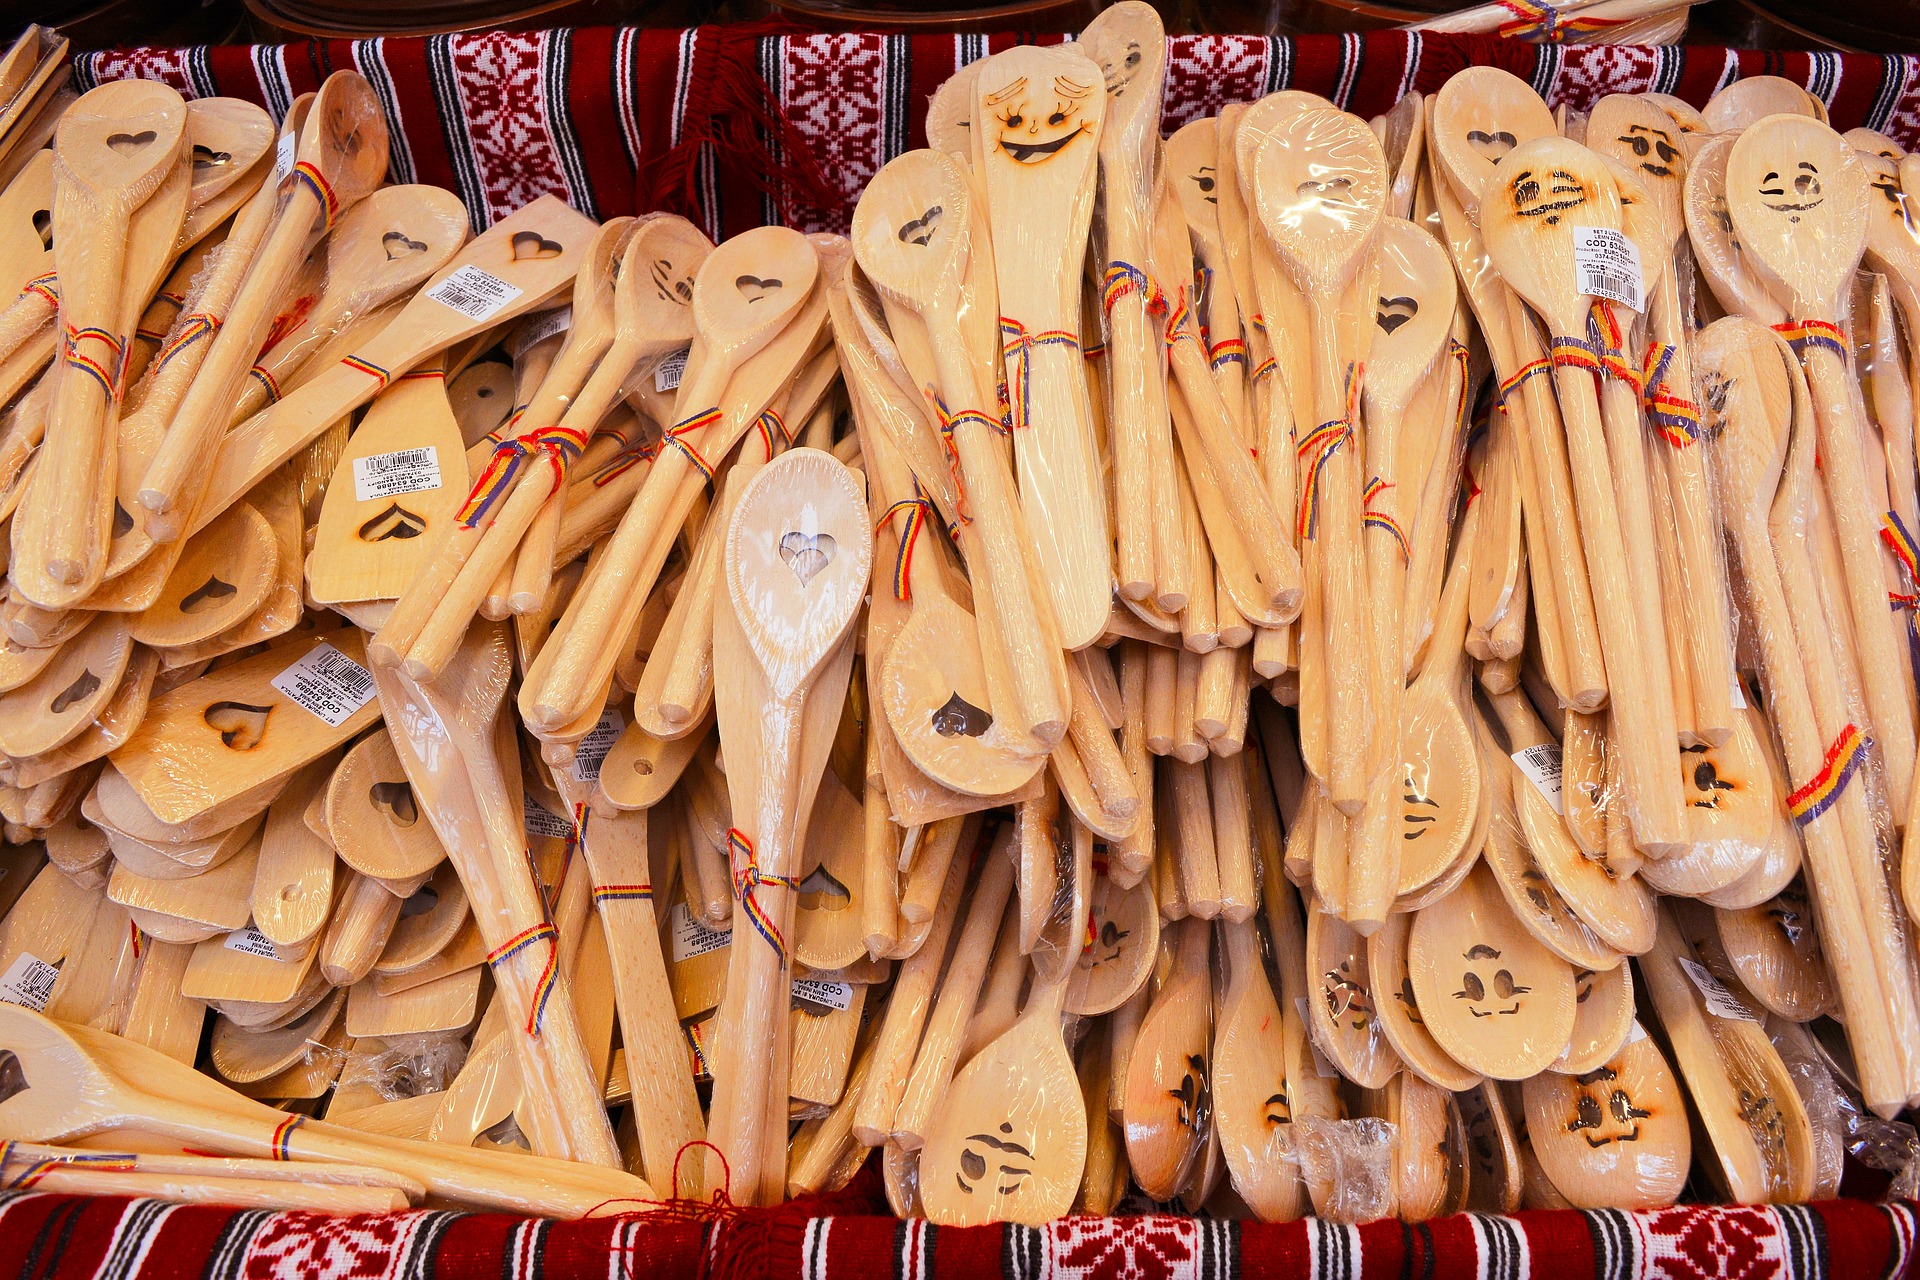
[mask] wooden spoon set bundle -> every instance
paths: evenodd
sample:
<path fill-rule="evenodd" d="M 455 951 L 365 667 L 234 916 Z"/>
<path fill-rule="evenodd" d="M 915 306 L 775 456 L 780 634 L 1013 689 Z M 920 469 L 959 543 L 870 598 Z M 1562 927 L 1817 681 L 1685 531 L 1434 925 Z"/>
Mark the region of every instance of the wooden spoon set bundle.
<path fill-rule="evenodd" d="M 1740 81 L 1698 114 L 1669 99 L 1611 97 L 1563 121 L 1511 75 L 1478 68 L 1370 123 L 1290 91 L 1160 134 L 1164 35 L 1150 6 L 1121 2 L 1067 46 L 1015 48 L 968 66 L 934 96 L 928 140 L 875 174 L 844 237 L 762 227 L 718 245 L 672 214 L 594 222 L 543 196 L 475 237 L 451 194 L 385 183 L 387 129 L 366 81 L 342 71 L 275 126 L 254 107 L 123 81 L 80 96 L 0 195 L 0 264 L 19 277 L 0 317 L 0 478 L 8 571 L 0 618 L 0 1185 L 375 1211 L 428 1200 L 556 1215 L 643 1211 L 673 1197 L 759 1206 L 843 1186 L 876 1147 L 895 1210 L 957 1225 L 1111 1211 L 1124 1195 L 1263 1220 L 1673 1203 L 1686 1187 L 1739 1202 L 1797 1202 L 1837 1192 L 1845 1118 L 1920 1101 L 1920 996 L 1908 910 L 1920 906 L 1920 863 L 1898 845 L 1914 795 L 1916 480 L 1909 338 L 1920 318 L 1920 250 L 1896 147 L 1827 129 L 1810 97 L 1782 82 Z"/>

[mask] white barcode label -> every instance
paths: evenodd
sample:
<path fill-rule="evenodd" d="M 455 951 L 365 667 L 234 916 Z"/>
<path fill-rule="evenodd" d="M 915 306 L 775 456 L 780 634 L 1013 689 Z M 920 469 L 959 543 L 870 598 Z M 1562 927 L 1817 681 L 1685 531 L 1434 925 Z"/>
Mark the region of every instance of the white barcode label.
<path fill-rule="evenodd" d="M 715 931 L 694 916 L 687 904 L 683 901 L 675 904 L 670 914 L 672 961 L 677 964 L 730 945 L 731 931 Z"/>
<path fill-rule="evenodd" d="M 1512 754 L 1511 759 L 1551 806 L 1557 815 L 1564 815 L 1562 791 L 1562 751 L 1559 745 L 1548 743 L 1525 748 Z"/>
<path fill-rule="evenodd" d="M 1754 1023 L 1760 1020 L 1739 1000 L 1703 965 L 1689 957 L 1679 956 L 1679 963 L 1701 993 L 1709 1011 L 1719 1017 Z"/>
<path fill-rule="evenodd" d="M 362 502 L 441 488 L 443 483 L 436 447 L 429 446 L 361 457 L 352 460 L 356 499 Z"/>
<path fill-rule="evenodd" d="M 684 348 L 666 355 L 655 368 L 654 383 L 657 392 L 676 390 L 680 385 L 688 356 L 688 349 Z"/>
<path fill-rule="evenodd" d="M 1644 311 L 1643 275 L 1637 247 L 1620 231 L 1609 228 L 1571 227 L 1574 256 L 1576 293 L 1610 300 L 1637 312 Z"/>
<path fill-rule="evenodd" d="M 523 825 L 525 833 L 532 836 L 568 839 L 573 835 L 571 824 L 564 818 L 551 812 L 529 795 L 524 798 L 524 818 Z"/>
<path fill-rule="evenodd" d="M 276 145 L 275 179 L 276 185 L 292 173 L 297 158 L 298 134 L 290 131 L 280 137 Z"/>
<path fill-rule="evenodd" d="M 337 728 L 374 698 L 375 688 L 370 672 L 329 643 L 316 646 L 270 681 L 273 687 L 332 727 Z"/>
<path fill-rule="evenodd" d="M 468 264 L 459 267 L 437 285 L 426 291 L 425 296 L 457 311 L 474 321 L 485 322 L 522 295 L 522 290 L 475 266 Z"/>
<path fill-rule="evenodd" d="M 37 1013 L 44 1012 L 51 999 L 60 968 L 23 951 L 0 978 L 0 1001 L 28 1008 Z"/>
<path fill-rule="evenodd" d="M 594 729 L 578 743 L 573 764 L 573 778 L 580 782 L 595 782 L 600 774 L 601 764 L 624 727 L 623 718 L 617 710 L 608 707 L 602 713 Z"/>
<path fill-rule="evenodd" d="M 850 1008 L 852 997 L 852 984 L 842 981 L 828 981 L 794 978 L 791 983 L 791 994 L 794 1001 L 844 1012 Z"/>
<path fill-rule="evenodd" d="M 251 923 L 243 928 L 228 933 L 224 942 L 225 948 L 262 959 L 281 961 L 285 959 L 278 951 L 274 943 Z"/>
<path fill-rule="evenodd" d="M 543 313 L 532 319 L 517 340 L 513 354 L 517 358 L 534 345 L 557 334 L 564 333 L 571 327 L 572 306 L 564 306 L 555 310 Z"/>

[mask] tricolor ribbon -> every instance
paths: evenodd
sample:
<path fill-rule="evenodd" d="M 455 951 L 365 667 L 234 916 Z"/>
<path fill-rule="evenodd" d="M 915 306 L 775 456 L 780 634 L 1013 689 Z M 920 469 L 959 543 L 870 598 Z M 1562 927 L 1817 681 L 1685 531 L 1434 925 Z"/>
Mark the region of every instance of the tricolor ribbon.
<path fill-rule="evenodd" d="M 1604 377 L 1611 377 L 1626 384 L 1638 397 L 1642 390 L 1642 372 L 1626 360 L 1623 349 L 1624 335 L 1610 303 L 1597 299 L 1592 304 L 1588 317 L 1588 335 L 1584 338 L 1562 335 L 1550 338 L 1550 358 L 1553 366 L 1577 368 Z"/>
<path fill-rule="evenodd" d="M 1402 527 L 1391 512 L 1372 510 L 1373 501 L 1390 489 L 1397 487 L 1376 476 L 1371 479 L 1363 490 L 1364 523 L 1366 527 L 1380 529 L 1389 534 L 1397 543 L 1402 553 L 1403 564 L 1410 562 L 1410 543 Z"/>
<path fill-rule="evenodd" d="M 1216 344 L 1211 344 L 1208 349 L 1210 368 L 1218 369 L 1229 363 L 1238 363 L 1244 365 L 1248 362 L 1248 349 L 1244 338 L 1227 338 Z"/>
<path fill-rule="evenodd" d="M 775 922 L 758 900 L 756 890 L 763 886 L 798 890 L 798 881 L 795 877 L 770 875 L 760 870 L 751 840 L 736 828 L 730 828 L 727 834 L 735 895 L 747 919 L 784 964 L 787 958 L 784 940 Z"/>
<path fill-rule="evenodd" d="M 305 1121 L 306 1117 L 297 1115 L 288 1115 L 275 1129 L 270 1140 L 270 1158 L 279 1161 L 288 1161 L 293 1159 L 290 1149 L 290 1140 L 292 1135 Z"/>
<path fill-rule="evenodd" d="M 390 371 L 358 355 L 351 355 L 342 359 L 341 363 L 357 371 L 372 377 L 378 382 L 381 391 L 393 380 Z"/>
<path fill-rule="evenodd" d="M 679 449 L 710 486 L 713 482 L 715 473 L 714 466 L 706 460 L 698 450 L 684 438 L 689 433 L 703 429 L 719 422 L 723 416 L 720 407 L 714 406 L 696 413 L 669 428 L 662 437 L 662 444 Z"/>
<path fill-rule="evenodd" d="M 641 440 L 620 450 L 611 457 L 592 474 L 591 481 L 596 487 L 603 487 L 642 461 L 650 461 L 658 455 L 658 445 L 652 441 Z"/>
<path fill-rule="evenodd" d="M 457 516 L 462 527 L 473 528 L 486 518 L 493 507 L 509 492 L 521 470 L 533 459 L 545 458 L 553 469 L 555 490 L 564 483 L 568 465 L 585 449 L 586 435 L 577 429 L 554 426 L 543 428 L 504 441 L 497 446 Z"/>
<path fill-rule="evenodd" d="M 1497 387 L 1496 401 L 1502 412 L 1506 412 L 1507 401 L 1525 382 L 1535 376 L 1550 373 L 1554 362 L 1546 356 L 1540 356 L 1528 362 L 1506 378 L 1499 381 Z M 1460 361 L 1464 364 L 1467 357 L 1467 350 L 1455 340 L 1450 339 Z"/>
<path fill-rule="evenodd" d="M 269 404 L 277 403 L 281 397 L 281 389 L 277 380 L 269 370 L 256 363 L 248 371 L 248 375 L 261 385 L 267 395 Z"/>
<path fill-rule="evenodd" d="M 66 365 L 81 371 L 97 381 L 109 399 L 117 399 L 119 378 L 124 369 L 126 349 L 124 341 L 111 331 L 95 326 L 77 328 L 69 325 L 66 330 L 66 347 L 63 359 Z M 100 343 L 111 355 L 110 359 L 103 360 L 82 350 L 81 343 L 90 341 Z"/>
<path fill-rule="evenodd" d="M 1889 511 L 1883 515 L 1880 536 L 1904 568 L 1909 584 L 1920 585 L 1920 558 L 1912 533 L 1907 529 L 1897 513 Z"/>
<path fill-rule="evenodd" d="M 1831 807 L 1860 768 L 1870 741 L 1857 726 L 1849 723 L 1827 751 L 1822 766 L 1815 776 L 1788 797 L 1788 810 L 1795 823 L 1804 827 L 1819 817 Z"/>
<path fill-rule="evenodd" d="M 486 960 L 489 966 L 496 969 L 522 952 L 543 942 L 549 947 L 547 961 L 536 983 L 530 1004 L 526 1032 L 538 1038 L 546 1007 L 557 980 L 557 932 L 551 923 L 543 921 L 518 933 L 487 955 Z"/>
<path fill-rule="evenodd" d="M 1102 294 L 1102 309 L 1110 315 L 1114 307 L 1121 299 L 1136 292 L 1142 295 L 1148 310 L 1152 311 L 1165 306 L 1164 294 L 1144 270 L 1127 262 L 1116 260 L 1109 263 L 1103 277 Z"/>
<path fill-rule="evenodd" d="M 653 897 L 653 890 L 650 884 L 612 884 L 595 887 L 592 892 L 593 901 L 597 904 L 619 901 L 651 901 Z"/>
<path fill-rule="evenodd" d="M 309 188 L 321 206 L 324 218 L 324 229 L 331 230 L 339 212 L 339 201 L 330 184 L 318 168 L 309 162 L 302 161 L 295 165 L 291 175 L 294 182 Z"/>
<path fill-rule="evenodd" d="M 155 357 L 156 366 L 163 367 L 181 352 L 198 341 L 216 333 L 222 324 L 219 318 L 207 312 L 195 312 L 184 317 L 176 326 L 173 336 Z"/>
<path fill-rule="evenodd" d="M 1824 349 L 1844 360 L 1847 354 L 1845 335 L 1839 326 L 1826 321 L 1807 319 L 1772 326 L 1783 335 L 1796 354 L 1804 355 L 1809 348 Z"/>
<path fill-rule="evenodd" d="M 793 436 L 779 413 L 771 409 L 760 414 L 755 423 L 765 450 L 765 461 L 771 461 L 776 451 L 775 439 L 776 433 L 782 442 L 782 447 L 791 447 L 793 443 Z"/>
<path fill-rule="evenodd" d="M 894 598 L 902 603 L 911 601 L 910 575 L 912 555 L 919 535 L 933 509 L 919 482 L 914 479 L 914 497 L 899 500 L 890 505 L 876 523 L 876 532 L 897 514 L 904 512 L 907 518 L 901 527 L 894 576 Z"/>
<path fill-rule="evenodd" d="M 1008 397 L 1011 425 L 1014 430 L 1031 425 L 1031 395 L 1033 351 L 1040 346 L 1058 346 L 1079 350 L 1079 336 L 1071 330 L 1059 329 L 1032 332 L 1021 322 L 1003 314 L 999 319 L 999 327 L 1003 337 L 1003 355 L 1009 374 Z"/>
<path fill-rule="evenodd" d="M 1350 362 L 1346 371 L 1345 412 L 1342 418 L 1320 424 L 1296 445 L 1296 451 L 1303 483 L 1297 531 L 1302 538 L 1315 538 L 1321 501 L 1321 482 L 1325 465 L 1340 448 L 1353 438 L 1352 420 L 1355 414 L 1355 399 L 1359 382 L 1357 366 Z"/>
<path fill-rule="evenodd" d="M 1702 431 L 1699 406 L 1675 390 L 1666 380 L 1677 349 L 1671 344 L 1650 341 L 1644 363 L 1644 390 L 1642 400 L 1650 425 L 1674 448 L 1686 448 L 1698 440 Z"/>
<path fill-rule="evenodd" d="M 57 308 L 59 301 L 57 272 L 48 272 L 29 280 L 22 286 L 20 297 L 24 298 L 31 294 L 37 294 L 49 305 Z"/>
<path fill-rule="evenodd" d="M 1563 43 L 1571 36 L 1589 35 L 1622 25 L 1627 20 L 1598 17 L 1565 16 L 1558 6 L 1529 0 L 1497 0 L 1501 7 L 1514 14 L 1515 18 L 1501 24 L 1496 33 L 1503 38 L 1549 43 Z"/>

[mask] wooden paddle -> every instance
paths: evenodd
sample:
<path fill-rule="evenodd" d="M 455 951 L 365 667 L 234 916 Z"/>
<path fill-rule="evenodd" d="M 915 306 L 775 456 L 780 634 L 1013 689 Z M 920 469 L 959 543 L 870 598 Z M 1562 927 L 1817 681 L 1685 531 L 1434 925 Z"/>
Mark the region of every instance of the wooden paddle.
<path fill-rule="evenodd" d="M 1372 244 L 1386 198 L 1385 162 L 1377 141 L 1357 118 L 1317 109 L 1298 113 L 1275 128 L 1259 151 L 1254 168 L 1260 220 L 1281 261 L 1307 299 L 1313 328 L 1314 416 L 1324 440 L 1303 442 L 1303 512 L 1311 515 L 1311 532 L 1326 539 L 1321 556 L 1328 719 L 1344 728 L 1330 737 L 1327 779 L 1335 806 L 1348 817 L 1358 813 L 1367 794 L 1366 746 L 1371 736 L 1374 711 L 1367 691 L 1370 632 L 1360 537 L 1362 517 L 1360 467 L 1351 400 L 1364 352 L 1343 341 L 1337 318 L 1340 296 L 1357 278 L 1371 278 Z"/>
<path fill-rule="evenodd" d="M 1080 314 L 1081 274 L 1095 194 L 1095 165 L 1108 106 L 1083 46 L 1023 46 L 985 60 L 973 74 L 972 116 L 986 124 L 973 143 L 981 211 L 992 228 L 992 261 L 1002 305 L 997 325 L 1004 352 L 1004 377 L 1013 416 L 1013 442 L 1026 521 L 1065 648 L 1079 649 L 1097 639 L 1109 611 L 1112 575 L 1107 510 L 1081 357 Z M 1124 119 L 1115 122 L 1139 143 L 1130 97 Z M 941 206 L 927 210 L 935 222 L 968 214 Z M 926 224 L 903 236 L 903 244 L 935 228 Z"/>
<path fill-rule="evenodd" d="M 184 137 L 186 109 L 178 94 L 156 83 L 115 82 L 92 91 L 64 117 L 55 144 L 54 222 L 61 230 L 54 263 L 61 277 L 61 316 L 71 335 L 62 342 L 62 357 L 77 373 L 60 379 L 48 412 L 43 458 L 25 499 L 28 515 L 14 526 L 10 570 L 16 589 L 46 607 L 69 606 L 85 596 L 103 576 L 116 457 L 109 448 L 115 403 L 121 392 L 121 356 L 129 336 L 121 330 L 121 277 L 133 214 L 178 167 Z"/>

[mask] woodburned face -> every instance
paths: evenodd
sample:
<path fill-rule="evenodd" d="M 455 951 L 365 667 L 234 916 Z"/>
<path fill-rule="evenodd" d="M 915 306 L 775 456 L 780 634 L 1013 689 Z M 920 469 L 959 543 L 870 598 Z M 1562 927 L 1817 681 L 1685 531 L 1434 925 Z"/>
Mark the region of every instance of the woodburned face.
<path fill-rule="evenodd" d="M 1505 187 L 1515 213 L 1539 227 L 1556 227 L 1569 215 L 1591 202 L 1594 194 L 1587 179 L 1569 170 L 1557 167 L 1544 169 L 1523 169 L 1510 179 Z"/>
<path fill-rule="evenodd" d="M 1736 762 L 1727 759 L 1725 754 L 1701 743 L 1682 748 L 1681 761 L 1688 806 L 1693 808 L 1720 811 L 1727 809 L 1749 787 L 1747 781 L 1737 775 L 1741 772 Z"/>
<path fill-rule="evenodd" d="M 1517 977 L 1502 961 L 1502 952 L 1487 944 L 1477 944 L 1464 953 L 1466 964 L 1463 970 L 1461 988 L 1454 993 L 1454 998 L 1467 1002 L 1468 1012 L 1477 1018 L 1517 1015 L 1522 1007 L 1522 997 L 1533 990 L 1531 983 L 1523 981 L 1524 975 Z"/>
<path fill-rule="evenodd" d="M 1083 134 L 1090 134 L 1094 126 L 1083 110 L 1094 91 L 1093 85 L 1081 84 L 1065 76 L 1056 76 L 1045 91 L 1034 92 L 1025 76 L 983 100 L 990 113 L 991 140 L 1014 162 L 1025 165 L 1041 164 L 1068 147 Z"/>
<path fill-rule="evenodd" d="M 1355 1030 L 1365 1030 L 1374 1013 L 1370 992 L 1350 961 L 1343 960 L 1338 967 L 1322 975 L 1322 994 L 1329 1013 L 1335 1024 L 1345 1021 Z"/>
<path fill-rule="evenodd" d="M 1676 172 L 1676 163 L 1681 154 L 1673 142 L 1671 133 L 1659 128 L 1633 124 L 1616 140 L 1624 147 L 1630 150 L 1638 162 L 1637 168 L 1648 175 L 1662 180 L 1674 178 Z"/>
<path fill-rule="evenodd" d="M 1032 1152 L 1029 1147 L 1013 1139 L 1013 1125 L 1003 1121 L 997 1134 L 979 1133 L 968 1136 L 963 1145 L 956 1180 L 962 1192 L 971 1195 L 982 1183 L 990 1183 L 995 1194 L 1006 1195 L 1017 1193 L 1032 1174 Z"/>
<path fill-rule="evenodd" d="M 1812 161 L 1799 160 L 1775 170 L 1768 170 L 1761 179 L 1757 189 L 1761 204 L 1768 209 L 1787 218 L 1790 223 L 1799 223 L 1804 215 L 1825 204 L 1824 190 L 1818 168 Z"/>
<path fill-rule="evenodd" d="M 1615 1070 L 1607 1065 L 1575 1078 L 1581 1090 L 1576 1097 L 1576 1115 L 1567 1125 L 1568 1132 L 1582 1137 L 1590 1147 L 1597 1149 L 1613 1143 L 1635 1142 L 1640 1138 L 1640 1120 L 1648 1118 L 1652 1112 L 1635 1105 Z"/>

